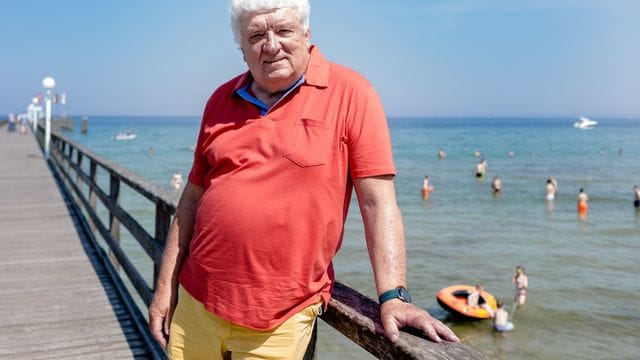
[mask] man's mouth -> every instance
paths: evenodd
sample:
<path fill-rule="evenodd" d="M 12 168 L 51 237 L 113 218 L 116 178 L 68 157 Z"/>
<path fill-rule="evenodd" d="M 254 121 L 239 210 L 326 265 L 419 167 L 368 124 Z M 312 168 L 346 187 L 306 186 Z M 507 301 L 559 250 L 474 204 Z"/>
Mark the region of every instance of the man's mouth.
<path fill-rule="evenodd" d="M 265 63 L 268 64 L 272 64 L 280 61 L 284 59 L 285 58 L 278 58 L 280 59 L 266 60 L 265 59 Z"/>

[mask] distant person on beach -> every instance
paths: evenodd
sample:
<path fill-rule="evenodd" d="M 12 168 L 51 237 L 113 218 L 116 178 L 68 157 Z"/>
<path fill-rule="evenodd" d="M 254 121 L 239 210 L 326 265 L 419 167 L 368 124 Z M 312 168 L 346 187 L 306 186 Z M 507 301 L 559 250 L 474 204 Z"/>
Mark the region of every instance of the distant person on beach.
<path fill-rule="evenodd" d="M 440 160 L 441 160 L 446 158 L 446 153 L 441 147 L 438 151 L 438 156 Z"/>
<path fill-rule="evenodd" d="M 521 266 L 517 266 L 514 271 L 514 274 L 511 282 L 515 284 L 515 302 L 519 305 L 523 305 L 525 304 L 528 286 L 528 278 L 523 267 Z"/>
<path fill-rule="evenodd" d="M 178 190 L 182 187 L 183 183 L 183 179 L 182 174 L 178 171 L 176 171 L 173 176 L 171 180 L 171 187 L 176 190 Z"/>
<path fill-rule="evenodd" d="M 430 184 L 430 178 L 427 174 L 423 180 L 422 192 L 422 196 L 424 200 L 428 200 L 429 196 L 432 191 L 434 191 L 434 187 Z"/>
<path fill-rule="evenodd" d="M 493 320 L 492 324 L 494 329 L 499 332 L 511 331 L 515 328 L 513 324 L 509 320 L 509 313 L 505 309 L 504 303 L 500 299 L 497 302 L 497 309 L 492 315 Z"/>
<path fill-rule="evenodd" d="M 492 180 L 491 186 L 494 193 L 498 193 L 501 191 L 502 187 L 502 182 L 500 178 L 496 175 Z"/>
<path fill-rule="evenodd" d="M 353 188 L 357 192 L 380 308 L 380 318 L 386 335 L 393 343 L 399 338 L 399 327 L 420 328 L 431 341 L 460 341 L 451 330 L 424 310 L 412 304 L 406 282 L 406 258 L 402 219 L 396 200 L 394 185 L 395 168 L 387 122 L 381 101 L 371 84 L 357 73 L 325 59 L 317 46 L 310 45 L 309 0 L 232 0 L 230 6 L 231 24 L 248 71 L 233 78 L 215 90 L 205 107 L 191 170 L 168 235 L 154 296 L 149 309 L 149 325 L 154 338 L 167 349 L 170 359 L 301 359 L 308 347 L 317 315 L 327 307 L 335 280 L 332 260 L 339 248 Z"/>
<path fill-rule="evenodd" d="M 556 189 L 557 184 L 552 177 L 551 177 L 547 179 L 546 190 L 546 200 L 551 201 L 555 200 L 556 192 L 557 187 Z"/>
<path fill-rule="evenodd" d="M 588 203 L 588 196 L 586 192 L 581 188 L 579 190 L 577 207 L 579 214 L 584 215 L 586 214 L 588 210 L 588 206 L 587 201 Z"/>
<path fill-rule="evenodd" d="M 640 209 L 640 187 L 639 185 L 635 185 L 634 188 L 634 207 L 638 209 Z"/>
<path fill-rule="evenodd" d="M 483 178 L 485 175 L 486 171 L 487 163 L 485 159 L 482 159 L 476 166 L 476 177 L 479 178 Z"/>

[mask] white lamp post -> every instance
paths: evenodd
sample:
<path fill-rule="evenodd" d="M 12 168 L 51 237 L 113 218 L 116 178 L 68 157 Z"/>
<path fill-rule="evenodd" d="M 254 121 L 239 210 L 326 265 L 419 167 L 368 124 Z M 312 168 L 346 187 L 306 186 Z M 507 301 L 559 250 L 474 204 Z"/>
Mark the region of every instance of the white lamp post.
<path fill-rule="evenodd" d="M 33 134 L 37 134 L 38 113 L 37 106 L 38 102 L 38 98 L 34 97 L 31 102 L 28 106 L 28 111 L 29 117 L 32 123 L 33 130 Z"/>
<path fill-rule="evenodd" d="M 45 127 L 45 136 L 44 143 L 45 141 L 44 150 L 46 159 L 49 159 L 50 149 L 51 127 L 51 94 L 52 90 L 55 85 L 55 80 L 51 77 L 45 77 L 42 82 L 42 84 L 46 91 L 46 104 Z"/>

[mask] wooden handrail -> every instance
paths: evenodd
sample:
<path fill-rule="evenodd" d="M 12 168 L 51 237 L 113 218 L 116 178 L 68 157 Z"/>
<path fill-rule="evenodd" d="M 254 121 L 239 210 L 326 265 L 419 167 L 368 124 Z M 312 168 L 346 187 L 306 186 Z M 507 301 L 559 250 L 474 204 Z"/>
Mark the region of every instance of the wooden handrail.
<path fill-rule="evenodd" d="M 100 234 L 117 262 L 122 268 L 145 304 L 149 305 L 153 294 L 152 285 L 148 284 L 119 244 L 119 226 L 123 225 L 142 247 L 154 264 L 154 285 L 156 280 L 171 219 L 176 210 L 178 199 L 176 194 L 158 186 L 115 163 L 99 156 L 54 130 L 51 143 L 52 161 L 56 163 L 54 168 L 65 181 L 68 192 L 74 194 L 87 213 L 93 230 Z M 376 301 L 341 283 L 335 283 L 331 301 L 328 305 L 328 310 L 320 317 L 326 322 L 361 347 L 380 359 L 486 359 L 484 355 L 461 343 L 434 343 L 426 339 L 415 331 L 403 332 L 396 343 L 391 343 L 381 332 L 382 327 L 379 317 L 379 307 Z M 122 183 L 145 197 L 155 205 L 155 229 L 153 237 L 118 202 Z M 109 178 L 109 194 L 98 185 L 97 172 L 99 168 L 105 170 Z M 101 202 L 109 212 L 109 224 L 104 224 L 96 212 L 97 199 Z M 36 137 L 42 146 L 43 130 L 40 126 Z M 82 165 L 84 161 L 89 161 L 89 174 L 85 173 Z M 73 151 L 76 151 L 76 162 L 73 161 Z M 82 191 L 86 185 L 88 196 Z M 71 172 L 76 173 L 73 178 Z"/>

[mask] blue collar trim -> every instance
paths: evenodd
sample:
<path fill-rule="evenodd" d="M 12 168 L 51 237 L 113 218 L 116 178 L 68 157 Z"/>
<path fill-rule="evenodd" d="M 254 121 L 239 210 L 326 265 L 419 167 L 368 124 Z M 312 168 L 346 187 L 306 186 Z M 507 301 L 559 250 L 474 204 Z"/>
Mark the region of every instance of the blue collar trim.
<path fill-rule="evenodd" d="M 235 91 L 239 96 L 245 100 L 255 105 L 259 108 L 262 117 L 270 110 L 269 106 L 254 96 L 249 93 L 248 89 L 251 85 L 253 81 L 249 81 L 246 85 Z M 276 105 L 291 92 L 304 83 L 305 80 L 304 75 L 289 88 L 285 92 L 272 106 L 271 109 Z"/>

